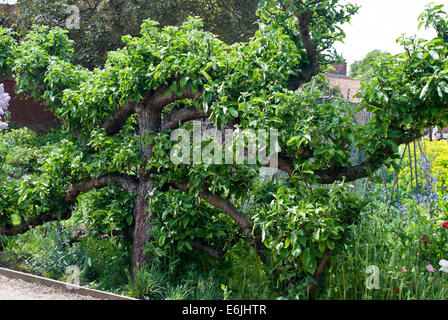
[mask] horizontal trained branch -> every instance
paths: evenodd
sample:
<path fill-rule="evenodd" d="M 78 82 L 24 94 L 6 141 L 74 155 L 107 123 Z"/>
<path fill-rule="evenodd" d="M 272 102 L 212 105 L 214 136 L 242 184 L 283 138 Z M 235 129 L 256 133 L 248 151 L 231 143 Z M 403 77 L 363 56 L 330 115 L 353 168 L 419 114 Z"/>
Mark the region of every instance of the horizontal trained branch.
<path fill-rule="evenodd" d="M 106 135 L 110 136 L 115 134 L 119 132 L 123 125 L 132 114 L 136 112 L 136 102 L 134 100 L 126 102 L 122 107 L 117 109 L 114 113 L 109 116 L 103 124 L 102 127 L 105 129 Z"/>
<path fill-rule="evenodd" d="M 184 89 L 180 95 L 172 92 L 167 94 L 169 88 L 165 87 L 156 89 L 146 103 L 149 108 L 155 110 L 160 110 L 174 102 L 185 99 L 190 99 L 199 98 L 202 94 L 202 89 L 195 91 L 190 88 Z"/>
<path fill-rule="evenodd" d="M 66 220 L 70 218 L 72 214 L 72 209 L 68 209 L 61 213 L 54 211 L 33 217 L 26 221 L 18 225 L 6 224 L 8 225 L 0 225 L 0 235 L 5 236 L 11 236 L 25 233 L 31 229 L 38 226 L 42 225 L 47 222 L 59 220 Z"/>
<path fill-rule="evenodd" d="M 0 235 L 11 236 L 24 233 L 32 228 L 43 224 L 47 222 L 59 220 L 66 220 L 70 218 L 72 214 L 72 210 L 70 207 L 75 204 L 78 197 L 81 193 L 84 193 L 96 188 L 103 188 L 113 183 L 115 183 L 125 190 L 131 192 L 137 190 L 138 182 L 135 177 L 115 173 L 112 173 L 90 179 L 86 179 L 73 185 L 66 193 L 64 197 L 63 202 L 68 208 L 62 212 L 55 210 L 35 216 L 17 225 L 10 224 L 0 225 Z"/>
<path fill-rule="evenodd" d="M 203 111 L 193 107 L 186 107 L 184 108 L 179 108 L 172 110 L 170 114 L 163 120 L 162 125 L 162 130 L 175 129 L 179 126 L 179 124 L 194 120 L 207 118 L 210 116 L 210 112 L 207 113 Z"/>
<path fill-rule="evenodd" d="M 353 166 L 332 168 L 316 171 L 315 174 L 319 176 L 318 182 L 322 184 L 331 184 L 336 181 L 341 181 L 345 179 L 346 182 L 349 182 L 364 178 L 369 176 L 383 165 L 385 160 L 391 157 L 395 152 L 393 148 L 389 146 L 386 146 L 377 151 L 381 154 L 381 158 L 374 156 L 365 160 L 361 164 Z M 391 142 L 395 143 L 397 146 L 409 143 L 421 137 L 423 133 L 419 132 L 414 132 L 409 135 L 400 138 L 392 139 Z"/>
<path fill-rule="evenodd" d="M 63 202 L 70 204 L 74 203 L 79 195 L 83 193 L 87 192 L 95 188 L 104 188 L 108 186 L 113 183 L 115 183 L 128 192 L 132 192 L 137 191 L 138 181 L 136 177 L 128 175 L 116 173 L 111 173 L 93 178 L 87 179 L 73 185 L 70 190 L 67 191 Z"/>

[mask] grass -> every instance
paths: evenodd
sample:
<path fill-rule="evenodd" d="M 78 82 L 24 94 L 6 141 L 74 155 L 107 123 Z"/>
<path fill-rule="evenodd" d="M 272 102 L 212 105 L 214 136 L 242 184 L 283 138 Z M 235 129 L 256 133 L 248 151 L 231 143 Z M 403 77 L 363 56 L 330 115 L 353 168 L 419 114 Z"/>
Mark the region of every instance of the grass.
<path fill-rule="evenodd" d="M 448 298 L 448 274 L 439 271 L 438 260 L 448 257 L 448 229 L 441 228 L 441 221 L 447 218 L 444 208 L 437 208 L 430 213 L 424 203 L 418 205 L 411 200 L 402 211 L 394 209 L 388 210 L 383 206 L 373 206 L 363 215 L 360 223 L 351 227 L 344 242 L 333 257 L 329 266 L 328 272 L 321 286 L 319 298 L 343 300 L 348 299 L 357 299 L 394 300 L 398 299 L 417 300 L 443 300 Z M 367 289 L 366 280 L 371 274 L 366 273 L 368 267 L 373 265 L 379 268 L 380 289 Z M 426 269 L 430 263 L 436 271 L 432 273 Z M 422 237 L 429 238 L 429 242 L 425 243 Z"/>

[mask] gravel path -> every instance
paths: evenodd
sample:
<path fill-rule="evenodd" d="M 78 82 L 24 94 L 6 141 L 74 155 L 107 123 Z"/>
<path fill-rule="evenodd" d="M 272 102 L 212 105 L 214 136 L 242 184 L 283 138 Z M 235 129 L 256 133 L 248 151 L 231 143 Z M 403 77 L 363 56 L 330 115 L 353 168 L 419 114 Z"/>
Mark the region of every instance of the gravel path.
<path fill-rule="evenodd" d="M 62 291 L 62 290 L 48 287 L 33 283 L 29 283 L 21 280 L 10 279 L 1 275 L 0 276 L 0 300 L 99 300 L 95 298 L 83 296 Z"/>

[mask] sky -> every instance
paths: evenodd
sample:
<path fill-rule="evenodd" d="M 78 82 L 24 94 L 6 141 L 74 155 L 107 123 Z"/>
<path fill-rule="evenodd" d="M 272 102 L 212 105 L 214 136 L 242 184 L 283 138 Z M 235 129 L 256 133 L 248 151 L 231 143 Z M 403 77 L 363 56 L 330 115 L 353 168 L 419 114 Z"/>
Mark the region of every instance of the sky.
<path fill-rule="evenodd" d="M 448 11 L 448 0 L 343 0 L 346 2 L 355 3 L 361 6 L 358 14 L 353 17 L 350 24 L 346 24 L 343 28 L 346 33 L 345 42 L 334 45 L 338 51 L 347 61 L 349 65 L 355 61 L 361 59 L 369 52 L 376 49 L 389 52 L 393 54 L 402 52 L 401 47 L 396 43 L 396 39 L 404 33 L 408 35 L 416 34 L 423 38 L 430 38 L 435 34 L 423 28 L 418 32 L 418 17 L 423 12 L 426 5 L 433 2 L 437 4 L 444 4 L 446 7 L 445 11 Z"/>

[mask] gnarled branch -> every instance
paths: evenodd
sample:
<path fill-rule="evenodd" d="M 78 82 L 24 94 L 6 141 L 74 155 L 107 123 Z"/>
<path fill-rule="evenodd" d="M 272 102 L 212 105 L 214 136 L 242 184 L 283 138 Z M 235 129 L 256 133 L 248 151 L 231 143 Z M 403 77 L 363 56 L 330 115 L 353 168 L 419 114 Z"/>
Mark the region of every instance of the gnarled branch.
<path fill-rule="evenodd" d="M 47 222 L 59 220 L 66 220 L 70 218 L 72 214 L 71 206 L 75 203 L 79 195 L 95 188 L 103 188 L 113 183 L 117 183 L 121 187 L 129 192 L 137 190 L 138 182 L 134 177 L 121 174 L 114 174 L 112 173 L 101 176 L 85 180 L 73 185 L 66 193 L 62 202 L 69 208 L 60 212 L 55 210 L 35 216 L 26 221 L 25 221 L 18 225 L 6 224 L 8 225 L 0 225 L 0 235 L 10 236 L 24 233 L 37 226 L 42 225 Z"/>
<path fill-rule="evenodd" d="M 199 97 L 202 93 L 202 90 L 194 91 L 190 88 L 184 90 L 180 96 L 174 93 L 165 94 L 170 88 L 164 87 L 147 93 L 145 97 L 138 104 L 134 99 L 127 102 L 106 119 L 102 126 L 105 129 L 106 135 L 110 136 L 119 132 L 124 124 L 130 116 L 143 108 L 149 107 L 148 109 L 158 112 L 166 106 L 176 101 L 189 98 L 191 99 Z M 168 119 L 167 126 L 171 127 L 176 119 L 176 117 L 182 116 L 180 113 Z M 193 116 L 205 115 L 200 118 L 209 117 L 204 114 L 206 113 L 200 114 L 198 109 L 198 114 L 194 115 L 191 111 L 186 111 L 182 112 L 183 117 L 188 113 Z M 193 118 L 192 120 L 197 118 Z"/>
<path fill-rule="evenodd" d="M 60 217 L 60 220 L 66 220 L 70 218 L 72 214 L 72 209 L 68 209 L 59 214 L 57 211 L 51 211 L 53 212 L 43 214 L 33 217 L 26 221 L 18 225 L 14 225 L 10 224 L 4 225 L 5 226 L 0 225 L 0 235 L 7 236 L 11 236 L 24 233 L 28 231 L 32 228 L 37 226 L 42 225 L 47 222 L 54 221 L 58 220 Z"/>
<path fill-rule="evenodd" d="M 216 249 L 207 244 L 207 242 L 205 240 L 197 238 L 191 244 L 192 247 L 196 249 L 200 250 L 207 253 L 213 257 L 218 258 L 218 259 L 223 257 L 225 253 L 224 251 Z"/>
<path fill-rule="evenodd" d="M 172 92 L 167 94 L 169 88 L 165 87 L 164 88 L 160 88 L 154 91 L 154 92 L 148 100 L 146 104 L 148 106 L 152 109 L 157 110 L 161 110 L 166 106 L 179 100 L 186 99 L 192 99 L 200 97 L 202 93 L 202 89 L 197 90 L 199 91 L 194 91 L 190 88 L 184 89 L 180 95 Z"/>
<path fill-rule="evenodd" d="M 102 127 L 105 129 L 106 135 L 110 136 L 115 134 L 119 132 L 123 125 L 132 114 L 136 112 L 136 104 L 134 100 L 127 102 L 121 107 L 116 110 L 113 114 L 109 116 L 103 124 Z"/>
<path fill-rule="evenodd" d="M 381 167 L 386 159 L 390 158 L 394 153 L 393 147 L 387 146 L 376 151 L 382 156 L 375 156 L 367 159 L 358 165 L 343 167 L 342 166 L 338 167 L 316 170 L 314 175 L 318 175 L 317 182 L 321 184 L 331 184 L 337 181 L 341 181 L 345 179 L 346 182 L 350 182 L 367 177 Z M 294 159 L 292 157 L 279 153 L 274 155 L 279 158 L 277 160 L 278 169 L 279 169 L 290 175 L 293 173 L 294 169 L 293 163 Z M 391 139 L 391 141 L 397 145 L 406 144 L 411 142 L 421 137 L 422 133 L 416 130 L 415 132 L 409 133 L 399 138 Z M 271 162 L 265 166 L 271 166 L 273 156 L 271 156 Z"/>
<path fill-rule="evenodd" d="M 291 76 L 288 81 L 288 89 L 292 90 L 296 90 L 305 83 L 310 81 L 312 77 L 319 73 L 320 69 L 320 61 L 321 57 L 318 51 L 318 45 L 312 38 L 310 32 L 310 26 L 312 18 L 313 13 L 311 10 L 307 10 L 307 11 L 297 14 L 299 36 L 304 48 L 305 49 L 308 61 L 301 71 L 296 75 Z"/>
<path fill-rule="evenodd" d="M 356 180 L 367 177 L 378 169 L 383 165 L 385 159 L 387 159 L 395 153 L 392 147 L 388 146 L 382 148 L 378 151 L 381 157 L 372 157 L 355 166 L 347 167 L 342 167 L 332 168 L 316 171 L 315 174 L 319 176 L 318 182 L 322 184 L 331 184 L 336 181 L 342 181 L 344 178 L 347 183 Z M 422 136 L 422 132 L 415 132 L 408 135 L 398 138 L 390 140 L 397 145 L 405 144 L 409 143 Z"/>
<path fill-rule="evenodd" d="M 266 262 L 266 257 L 264 251 L 266 248 L 262 242 L 258 230 L 256 230 L 254 237 L 252 234 L 253 224 L 251 220 L 245 215 L 240 212 L 230 201 L 212 193 L 207 191 L 200 191 L 199 194 L 200 197 L 226 214 L 235 222 L 249 240 L 254 246 L 262 262 Z M 178 189 L 184 192 L 188 193 L 188 185 L 185 183 L 176 183 L 175 186 Z"/>
<path fill-rule="evenodd" d="M 203 111 L 193 107 L 186 107 L 184 108 L 179 108 L 172 110 L 170 114 L 163 120 L 162 126 L 162 130 L 173 129 L 177 128 L 180 124 L 189 121 L 206 118 L 210 117 L 210 112 L 207 113 Z"/>
<path fill-rule="evenodd" d="M 78 183 L 73 185 L 70 190 L 67 191 L 64 198 L 64 202 L 70 204 L 74 203 L 79 195 L 83 193 L 87 192 L 95 188 L 104 188 L 113 183 L 115 183 L 125 190 L 129 192 L 137 191 L 138 183 L 137 179 L 135 177 L 127 175 L 115 173 L 110 173 L 108 174 L 89 179 L 86 179 Z"/>

